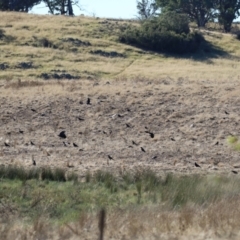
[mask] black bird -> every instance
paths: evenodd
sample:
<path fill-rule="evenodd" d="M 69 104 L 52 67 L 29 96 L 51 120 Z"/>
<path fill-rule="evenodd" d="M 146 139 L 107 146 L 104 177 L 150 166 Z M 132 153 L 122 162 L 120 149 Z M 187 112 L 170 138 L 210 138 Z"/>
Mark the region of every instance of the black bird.
<path fill-rule="evenodd" d="M 130 125 L 126 123 L 126 125 L 129 129 L 131 126 Z"/>
<path fill-rule="evenodd" d="M 231 171 L 233 172 L 231 173 L 238 174 L 238 172 L 234 170 Z"/>
<path fill-rule="evenodd" d="M 215 145 L 219 145 L 219 144 L 218 140 L 215 144 Z"/>
<path fill-rule="evenodd" d="M 200 169 L 200 165 L 199 164 L 195 162 L 195 167 L 199 167 Z"/>
<path fill-rule="evenodd" d="M 24 132 L 24 131 L 19 129 L 19 133 L 23 134 Z"/>
<path fill-rule="evenodd" d="M 80 117 L 76 118 L 80 121 L 84 121 L 85 119 Z"/>
<path fill-rule="evenodd" d="M 74 147 L 78 147 L 78 145 L 74 143 L 73 144 Z"/>
<path fill-rule="evenodd" d="M 146 152 L 144 148 L 142 147 L 141 146 L 141 151 Z"/>
<path fill-rule="evenodd" d="M 35 167 L 36 165 L 36 161 L 34 160 L 34 156 L 32 154 L 32 163 Z"/>
<path fill-rule="evenodd" d="M 136 146 L 138 145 L 136 142 L 132 140 L 133 145 L 137 145 Z"/>
<path fill-rule="evenodd" d="M 10 145 L 8 143 L 4 142 L 4 143 L 6 147 L 10 147 Z"/>
<path fill-rule="evenodd" d="M 61 134 L 57 135 L 61 138 L 65 138 L 63 139 L 67 138 L 66 133 L 65 135 L 65 131 L 63 131 L 59 133 Z"/>
<path fill-rule="evenodd" d="M 226 114 L 228 115 L 229 114 L 226 110 L 225 113 Z"/>
<path fill-rule="evenodd" d="M 175 139 L 173 138 L 169 138 L 173 141 L 175 141 Z"/>
<path fill-rule="evenodd" d="M 154 133 L 149 132 L 151 138 L 154 138 L 155 134 L 154 136 Z"/>
<path fill-rule="evenodd" d="M 109 154 L 108 157 L 110 160 L 114 160 L 113 159 Z"/>
<path fill-rule="evenodd" d="M 31 141 L 30 142 L 30 143 L 33 147 L 35 144 Z"/>
<path fill-rule="evenodd" d="M 157 159 L 157 156 L 153 156 L 152 159 Z"/>
<path fill-rule="evenodd" d="M 36 110 L 32 108 L 31 107 L 31 111 L 36 112 Z"/>
<path fill-rule="evenodd" d="M 91 105 L 91 99 L 89 97 L 87 100 L 87 104 L 90 105 Z"/>
<path fill-rule="evenodd" d="M 149 134 L 151 138 L 154 138 L 154 133 L 148 131 L 144 131 Z"/>
<path fill-rule="evenodd" d="M 36 162 L 33 158 L 32 160 L 32 164 L 35 166 L 36 166 Z"/>
<path fill-rule="evenodd" d="M 119 114 L 118 113 L 118 117 L 121 118 L 124 116 Z"/>

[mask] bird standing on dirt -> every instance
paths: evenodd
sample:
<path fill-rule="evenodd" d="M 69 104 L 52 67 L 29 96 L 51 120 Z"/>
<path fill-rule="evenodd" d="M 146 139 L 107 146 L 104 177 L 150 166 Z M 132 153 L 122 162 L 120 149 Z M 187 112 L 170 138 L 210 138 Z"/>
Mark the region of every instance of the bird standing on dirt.
<path fill-rule="evenodd" d="M 25 132 L 23 130 L 19 129 L 19 133 L 23 134 Z"/>
<path fill-rule="evenodd" d="M 59 133 L 61 134 L 57 135 L 61 138 L 65 138 L 63 139 L 67 138 L 66 133 L 65 135 L 65 131 L 63 131 Z"/>
<path fill-rule="evenodd" d="M 154 133 L 153 133 L 149 131 L 144 131 L 149 134 L 151 138 L 154 138 Z"/>
<path fill-rule="evenodd" d="M 132 144 L 138 146 L 138 144 L 133 140 L 132 139 Z"/>
<path fill-rule="evenodd" d="M 79 146 L 75 143 L 73 143 L 74 148 L 75 147 L 77 147 Z"/>
<path fill-rule="evenodd" d="M 141 151 L 146 152 L 144 148 L 142 147 L 141 146 Z"/>
<path fill-rule="evenodd" d="M 195 167 L 199 167 L 200 169 L 200 165 L 199 164 L 195 162 Z"/>
<path fill-rule="evenodd" d="M 32 162 L 33 166 L 36 166 L 36 161 L 34 160 L 34 156 L 32 156 Z"/>
<path fill-rule="evenodd" d="M 87 100 L 87 104 L 90 105 L 91 105 L 91 99 L 89 97 Z"/>

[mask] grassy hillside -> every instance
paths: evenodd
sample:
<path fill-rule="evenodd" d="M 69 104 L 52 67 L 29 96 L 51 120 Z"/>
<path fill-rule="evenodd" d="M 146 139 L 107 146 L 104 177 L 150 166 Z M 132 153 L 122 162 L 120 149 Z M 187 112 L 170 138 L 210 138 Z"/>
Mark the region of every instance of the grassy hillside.
<path fill-rule="evenodd" d="M 209 44 L 202 46 L 199 52 L 193 55 L 188 55 L 181 58 L 174 56 L 169 56 L 146 51 L 129 46 L 121 44 L 117 42 L 118 34 L 123 26 L 130 22 L 124 21 L 84 17 L 45 16 L 31 15 L 23 13 L 8 13 L 2 12 L 0 24 L 1 33 L 0 38 L 1 53 L 0 58 L 0 79 L 34 79 L 39 78 L 43 79 L 48 78 L 85 78 L 89 79 L 110 78 L 114 78 L 122 76 L 135 76 L 139 75 L 153 78 L 171 76 L 171 78 L 187 77 L 196 79 L 200 79 L 204 77 L 214 79 L 222 79 L 230 77 L 237 78 L 238 74 L 239 59 L 238 57 L 240 52 L 239 43 L 234 36 L 219 33 L 203 32 L 204 35 Z M 137 24 L 132 21 L 131 24 Z"/>

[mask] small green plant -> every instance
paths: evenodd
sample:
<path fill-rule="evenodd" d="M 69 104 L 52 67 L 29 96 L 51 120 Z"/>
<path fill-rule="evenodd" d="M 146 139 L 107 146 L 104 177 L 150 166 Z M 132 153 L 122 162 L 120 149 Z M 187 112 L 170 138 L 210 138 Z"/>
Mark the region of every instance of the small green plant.
<path fill-rule="evenodd" d="M 110 189 L 111 192 L 114 193 L 112 192 L 117 192 L 117 181 L 115 177 L 110 173 L 109 172 L 97 171 L 94 177 L 95 181 L 98 183 L 103 183 L 106 187 L 106 188 Z"/>
<path fill-rule="evenodd" d="M 234 136 L 228 136 L 227 139 L 228 144 L 235 150 L 240 151 L 240 143 L 238 137 Z"/>
<path fill-rule="evenodd" d="M 78 175 L 76 173 L 72 172 L 71 172 L 67 174 L 67 181 L 73 181 L 75 183 L 79 182 L 78 181 Z"/>
<path fill-rule="evenodd" d="M 65 182 L 66 180 L 66 170 L 60 168 L 52 169 L 48 167 L 46 167 L 42 169 L 41 176 L 42 180 L 57 181 L 61 182 Z"/>
<path fill-rule="evenodd" d="M 139 181 L 136 183 L 137 195 L 137 203 L 140 204 L 141 203 L 142 193 L 142 183 L 143 182 Z"/>
<path fill-rule="evenodd" d="M 10 166 L 2 166 L 4 165 L 0 166 L 0 178 L 3 179 L 9 179 L 14 180 L 16 179 L 24 181 L 33 179 L 40 180 L 56 181 L 60 182 L 71 181 L 78 181 L 78 177 L 77 174 L 73 173 L 66 174 L 66 170 L 60 168 L 52 169 L 48 167 L 38 168 L 34 167 L 29 169 L 25 169 L 24 167 L 20 166 L 14 166 L 8 165 Z"/>
<path fill-rule="evenodd" d="M 54 175 L 51 169 L 47 167 L 45 168 L 43 168 L 41 172 L 41 179 L 44 180 L 54 181 Z"/>
<path fill-rule="evenodd" d="M 60 168 L 56 168 L 54 171 L 54 180 L 56 181 L 60 181 L 65 182 L 66 180 L 66 170 Z"/>
<path fill-rule="evenodd" d="M 29 179 L 29 172 L 22 167 L 16 166 L 1 166 L 0 169 L 0 178 L 6 179 L 10 179 L 12 180 L 16 179 L 21 180 L 25 180 Z"/>
<path fill-rule="evenodd" d="M 86 183 L 90 183 L 92 176 L 90 172 L 88 171 L 85 176 L 85 179 Z"/>

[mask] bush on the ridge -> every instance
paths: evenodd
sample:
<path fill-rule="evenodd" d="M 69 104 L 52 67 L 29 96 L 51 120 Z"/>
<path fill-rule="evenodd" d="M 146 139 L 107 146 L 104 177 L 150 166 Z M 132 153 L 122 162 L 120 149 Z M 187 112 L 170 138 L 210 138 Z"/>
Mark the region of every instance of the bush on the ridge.
<path fill-rule="evenodd" d="M 0 29 L 0 39 L 2 39 L 5 35 L 5 31 L 2 29 Z"/>
<path fill-rule="evenodd" d="M 196 32 L 190 32 L 187 16 L 174 13 L 169 13 L 160 15 L 160 17 L 148 20 L 142 23 L 140 27 L 129 26 L 120 34 L 119 39 L 120 42 L 132 45 L 146 49 L 160 52 L 164 52 L 180 54 L 196 51 L 203 40 L 202 35 Z"/>

